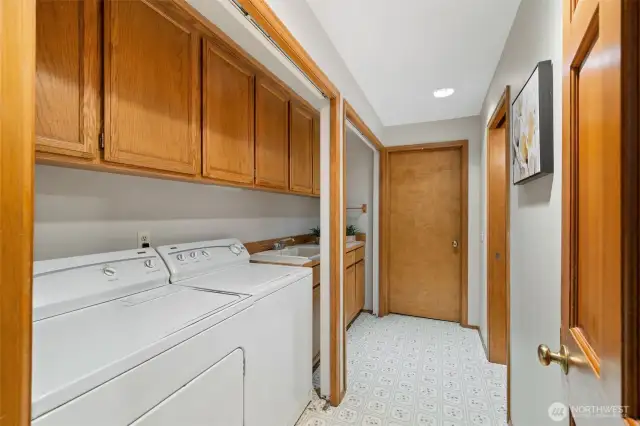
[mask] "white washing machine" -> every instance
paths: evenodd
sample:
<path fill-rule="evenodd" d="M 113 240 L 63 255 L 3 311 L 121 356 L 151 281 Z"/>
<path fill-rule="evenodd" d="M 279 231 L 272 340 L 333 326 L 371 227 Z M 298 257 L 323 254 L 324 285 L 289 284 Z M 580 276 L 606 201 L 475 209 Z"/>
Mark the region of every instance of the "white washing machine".
<path fill-rule="evenodd" d="M 39 262 L 34 263 L 32 413 L 32 424 L 40 426 L 209 425 L 240 426 L 244 425 L 246 339 L 256 320 L 252 316 L 251 298 L 244 295 L 208 291 L 169 284 L 169 272 L 159 255 L 152 248 Z"/>
<path fill-rule="evenodd" d="M 158 251 L 169 268 L 172 283 L 185 287 L 249 295 L 253 304 L 251 337 L 247 341 L 247 369 L 245 385 L 245 425 L 250 426 L 293 426 L 310 401 L 312 388 L 312 270 L 307 268 L 251 263 L 245 247 L 236 239 L 219 240 L 159 247 Z"/>

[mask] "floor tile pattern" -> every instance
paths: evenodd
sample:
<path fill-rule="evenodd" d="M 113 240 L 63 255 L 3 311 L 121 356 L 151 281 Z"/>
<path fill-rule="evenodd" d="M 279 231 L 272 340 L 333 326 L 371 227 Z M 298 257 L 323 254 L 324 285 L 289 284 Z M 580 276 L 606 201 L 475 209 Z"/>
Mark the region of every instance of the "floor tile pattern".
<path fill-rule="evenodd" d="M 296 426 L 408 426 L 464 426 L 506 425 L 506 366 L 488 363 L 477 331 L 463 328 L 454 323 L 397 315 L 390 315 L 380 319 L 368 314 L 361 314 L 349 329 L 347 335 L 347 394 L 338 408 L 326 407 L 323 400 L 313 400 Z M 319 372 L 314 373 L 314 386 L 318 386 Z"/>

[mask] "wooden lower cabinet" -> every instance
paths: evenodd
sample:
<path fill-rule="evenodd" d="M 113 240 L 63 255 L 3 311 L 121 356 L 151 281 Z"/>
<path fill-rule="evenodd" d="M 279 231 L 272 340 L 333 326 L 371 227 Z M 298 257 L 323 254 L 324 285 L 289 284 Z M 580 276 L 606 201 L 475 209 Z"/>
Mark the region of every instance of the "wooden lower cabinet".
<path fill-rule="evenodd" d="M 365 293 L 365 265 L 364 260 L 360 260 L 360 261 L 347 267 L 345 277 L 345 317 L 347 324 L 351 323 L 362 309 L 364 309 Z"/>
<path fill-rule="evenodd" d="M 356 270 L 355 296 L 356 310 L 356 314 L 361 311 L 364 307 L 365 301 L 365 266 L 364 260 L 358 261 L 355 266 Z"/>
<path fill-rule="evenodd" d="M 351 266 L 347 267 L 345 275 L 344 284 L 344 307 L 346 323 L 350 323 L 356 315 L 356 269 L 355 264 Z"/>

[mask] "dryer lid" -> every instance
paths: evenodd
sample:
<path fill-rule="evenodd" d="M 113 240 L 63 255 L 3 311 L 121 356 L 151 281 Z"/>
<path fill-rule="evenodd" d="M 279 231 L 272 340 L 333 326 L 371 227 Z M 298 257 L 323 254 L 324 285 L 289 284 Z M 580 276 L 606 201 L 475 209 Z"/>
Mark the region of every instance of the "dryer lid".
<path fill-rule="evenodd" d="M 239 293 L 254 296 L 255 301 L 312 274 L 312 268 L 250 263 L 215 271 L 207 275 L 179 282 L 180 285 L 216 291 Z"/>

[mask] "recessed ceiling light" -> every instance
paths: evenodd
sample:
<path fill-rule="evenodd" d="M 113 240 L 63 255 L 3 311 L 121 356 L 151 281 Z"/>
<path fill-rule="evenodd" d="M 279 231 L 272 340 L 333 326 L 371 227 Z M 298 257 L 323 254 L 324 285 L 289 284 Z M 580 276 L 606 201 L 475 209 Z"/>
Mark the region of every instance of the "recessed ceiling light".
<path fill-rule="evenodd" d="M 455 90 L 452 88 L 440 88 L 442 89 L 435 90 L 433 93 L 436 98 L 445 98 L 450 96 L 454 94 Z"/>

